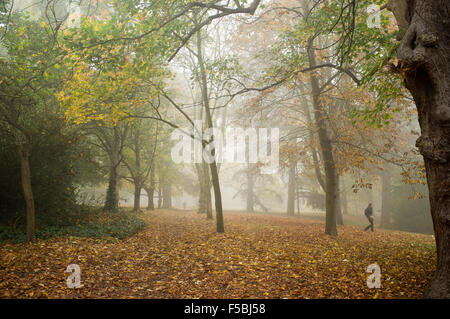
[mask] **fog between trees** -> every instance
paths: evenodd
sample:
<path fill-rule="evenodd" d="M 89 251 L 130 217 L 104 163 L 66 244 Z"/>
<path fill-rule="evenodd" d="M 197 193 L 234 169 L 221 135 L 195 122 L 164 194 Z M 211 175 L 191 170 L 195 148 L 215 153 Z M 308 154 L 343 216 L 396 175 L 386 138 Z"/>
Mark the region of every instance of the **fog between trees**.
<path fill-rule="evenodd" d="M 448 3 L 444 1 L 314 1 L 305 0 L 243 1 L 143 1 L 43 0 L 39 1 L 4 1 L 0 8 L 0 157 L 1 185 L 0 204 L 2 239 L 35 242 L 52 227 L 69 227 L 101 215 L 116 216 L 122 210 L 138 212 L 162 208 L 195 211 L 214 221 L 217 233 L 228 231 L 223 216 L 232 211 L 322 220 L 326 235 L 339 236 L 340 225 L 366 226 L 365 207 L 373 202 L 376 229 L 395 230 L 435 235 L 438 259 L 436 275 L 428 296 L 448 297 L 448 286 L 441 284 L 448 279 L 449 229 L 449 131 L 449 76 L 447 23 Z M 246 133 L 235 140 L 234 146 L 242 160 L 218 160 L 224 155 L 218 144 L 232 145 L 227 133 L 231 128 Z M 135 215 L 126 230 L 121 229 L 126 222 L 117 220 L 117 232 L 124 237 L 145 226 Z M 191 147 L 183 161 L 173 159 L 182 155 L 181 140 Z M 262 150 L 277 156 L 266 162 L 260 157 Z M 435 29 L 431 30 L 418 17 L 421 13 Z M 376 13 L 366 11 L 370 5 L 378 5 Z M 271 140 L 270 135 L 275 128 L 279 135 Z"/>

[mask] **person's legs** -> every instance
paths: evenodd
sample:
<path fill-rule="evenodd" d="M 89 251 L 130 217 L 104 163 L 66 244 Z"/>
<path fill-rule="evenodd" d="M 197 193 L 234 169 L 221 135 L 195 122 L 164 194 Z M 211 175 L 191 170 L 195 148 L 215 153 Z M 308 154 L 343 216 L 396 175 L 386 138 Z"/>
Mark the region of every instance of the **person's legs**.
<path fill-rule="evenodd" d="M 370 227 L 373 233 L 374 231 L 374 222 L 373 218 L 368 219 L 370 220 Z"/>
<path fill-rule="evenodd" d="M 364 230 L 367 231 L 370 227 L 371 229 L 371 225 L 370 223 L 367 227 L 366 226 Z M 368 222 L 371 222 L 371 220 L 366 214 L 366 218 L 370 221 Z"/>

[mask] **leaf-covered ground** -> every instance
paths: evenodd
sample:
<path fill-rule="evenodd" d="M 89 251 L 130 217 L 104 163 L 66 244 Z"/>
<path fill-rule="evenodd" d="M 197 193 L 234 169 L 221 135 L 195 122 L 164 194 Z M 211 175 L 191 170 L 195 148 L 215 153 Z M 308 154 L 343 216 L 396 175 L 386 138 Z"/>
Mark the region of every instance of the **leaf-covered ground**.
<path fill-rule="evenodd" d="M 415 298 L 420 297 L 432 278 L 435 261 L 433 236 L 377 230 L 373 233 L 365 232 L 359 227 L 345 226 L 339 228 L 339 237 L 335 238 L 323 234 L 324 226 L 322 222 L 295 218 L 239 213 L 225 213 L 226 233 L 220 234 L 215 233 L 215 222 L 206 220 L 196 213 L 179 211 L 156 211 L 143 214 L 148 226 L 143 231 L 122 241 L 109 241 L 71 237 L 41 241 L 36 244 L 1 244 L 0 249 L 0 298 Z M 381 289 L 370 289 L 366 287 L 367 274 L 366 267 L 376 262 L 381 268 Z M 76 263 L 81 267 L 81 288 L 71 289 L 66 287 L 67 265 Z"/>

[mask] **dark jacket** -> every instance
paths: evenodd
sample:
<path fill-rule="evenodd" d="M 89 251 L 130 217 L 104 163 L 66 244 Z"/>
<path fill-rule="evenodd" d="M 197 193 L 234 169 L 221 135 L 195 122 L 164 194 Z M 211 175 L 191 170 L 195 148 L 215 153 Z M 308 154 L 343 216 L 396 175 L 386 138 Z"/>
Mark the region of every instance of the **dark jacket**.
<path fill-rule="evenodd" d="M 371 207 L 367 207 L 364 212 L 367 217 L 369 217 L 373 216 L 373 208 Z"/>

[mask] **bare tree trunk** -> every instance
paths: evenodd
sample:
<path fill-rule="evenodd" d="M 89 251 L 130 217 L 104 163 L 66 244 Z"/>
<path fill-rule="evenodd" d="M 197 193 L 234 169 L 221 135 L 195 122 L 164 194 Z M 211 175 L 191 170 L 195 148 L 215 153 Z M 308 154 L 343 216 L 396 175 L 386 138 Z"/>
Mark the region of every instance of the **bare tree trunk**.
<path fill-rule="evenodd" d="M 338 186 L 337 194 L 337 198 L 336 203 L 337 201 L 336 208 L 337 220 L 337 224 L 342 226 L 344 225 L 344 221 L 341 206 L 341 198 L 340 183 L 339 185 L 340 179 L 338 175 L 336 179 L 337 180 Z"/>
<path fill-rule="evenodd" d="M 161 179 L 158 186 L 158 199 L 157 206 L 158 204 L 158 209 L 161 209 L 162 207 L 162 196 L 163 198 L 162 192 Z"/>
<path fill-rule="evenodd" d="M 148 201 L 147 206 L 147 210 L 154 210 L 154 199 L 153 201 L 154 193 L 154 188 L 150 187 L 149 188 L 145 188 L 146 194 L 147 192 Z"/>
<path fill-rule="evenodd" d="M 141 193 L 142 187 L 137 183 L 136 182 L 134 189 L 134 205 L 133 210 L 135 211 L 139 211 L 140 209 L 140 205 Z"/>
<path fill-rule="evenodd" d="M 295 172 L 296 164 L 292 164 L 289 168 L 288 185 L 288 189 L 287 210 L 287 215 L 292 216 L 295 214 Z"/>
<path fill-rule="evenodd" d="M 121 145 L 123 145 L 124 136 L 121 136 L 118 130 L 114 126 L 114 136 L 108 153 L 110 169 L 109 178 L 109 182 L 105 200 L 104 210 L 110 212 L 117 212 L 119 207 L 119 182 L 120 178 L 119 171 L 119 167 L 121 160 Z"/>
<path fill-rule="evenodd" d="M 162 195 L 163 199 L 162 208 L 169 209 L 173 208 L 172 207 L 172 192 L 171 185 L 172 184 L 168 183 L 164 185 L 162 191 Z"/>
<path fill-rule="evenodd" d="M 326 218 L 325 233 L 329 235 L 337 236 L 337 209 L 338 187 L 337 175 L 333 153 L 331 140 L 328 133 L 326 115 L 320 101 L 320 89 L 318 80 L 313 72 L 310 77 L 313 99 L 314 115 L 318 131 L 319 140 L 321 148 L 322 155 L 325 174 L 325 178 L 326 210 Z M 312 38 L 309 41 L 308 49 L 309 65 L 311 67 L 315 67 L 316 65 L 315 55 Z"/>
<path fill-rule="evenodd" d="M 198 214 L 206 214 L 207 219 L 213 219 L 212 208 L 211 188 L 211 184 L 208 170 L 209 170 L 207 163 L 203 161 L 201 164 L 196 164 L 199 181 L 199 207 Z"/>
<path fill-rule="evenodd" d="M 134 184 L 135 188 L 134 191 L 134 206 L 133 210 L 135 211 L 139 211 L 140 209 L 140 201 L 142 188 L 141 173 L 141 153 L 139 137 L 140 137 L 140 133 L 141 132 L 137 131 L 133 141 L 134 145 L 135 163 L 136 172 L 134 176 Z M 131 174 L 134 175 L 133 174 L 130 169 Z"/>
<path fill-rule="evenodd" d="M 197 171 L 198 178 L 199 182 L 199 193 L 198 206 L 199 204 L 198 213 L 201 214 L 206 214 L 206 198 L 204 182 L 204 174 L 203 165 L 199 163 L 195 164 Z"/>
<path fill-rule="evenodd" d="M 21 182 L 24 195 L 26 206 L 26 218 L 27 240 L 29 242 L 36 243 L 35 226 L 35 210 L 33 194 L 31 182 L 31 174 L 29 162 L 30 160 L 30 145 L 28 141 L 24 143 L 20 143 L 17 147 L 17 153 L 20 159 L 21 167 Z"/>
<path fill-rule="evenodd" d="M 317 150 L 312 146 L 310 146 L 310 148 L 313 160 L 315 173 L 318 182 L 324 192 L 326 191 L 326 187 L 324 178 L 321 171 L 320 166 Z M 308 124 L 313 125 L 313 123 L 310 111 L 309 106 L 306 102 L 305 105 L 305 113 L 308 123 Z M 314 134 L 312 130 L 309 130 L 309 135 L 311 142 L 311 144 L 314 139 Z"/>
<path fill-rule="evenodd" d="M 389 170 L 385 169 L 382 173 L 381 175 L 382 183 L 382 191 L 381 224 L 381 228 L 389 228 L 390 226 L 390 199 L 391 185 L 390 181 L 391 179 Z"/>
<path fill-rule="evenodd" d="M 197 54 L 200 70 L 201 78 L 202 98 L 204 105 L 207 123 L 207 127 L 212 129 L 213 125 L 211 113 L 209 105 L 209 99 L 208 95 L 206 73 L 204 65 L 202 47 L 202 41 L 200 32 L 197 32 Z M 224 232 L 223 212 L 222 205 L 222 201 L 219 178 L 216 161 L 215 162 L 215 158 L 210 165 L 211 177 L 214 194 L 215 201 L 216 213 L 217 232 L 222 233 Z M 215 150 L 212 150 L 211 154 L 215 157 Z"/>
<path fill-rule="evenodd" d="M 211 186 L 212 188 L 211 181 L 208 166 L 206 162 L 203 162 L 203 169 L 204 185 L 205 191 L 204 189 L 205 201 L 205 207 L 206 215 L 207 219 L 213 219 L 212 209 L 212 205 Z"/>
<path fill-rule="evenodd" d="M 154 210 L 154 200 L 155 182 L 155 178 L 154 165 L 152 165 L 150 172 L 150 182 L 149 187 L 148 187 L 145 189 L 147 194 L 148 200 L 147 206 L 147 210 Z"/>
<path fill-rule="evenodd" d="M 217 228 L 217 232 L 222 233 L 224 232 L 223 211 L 222 208 L 222 201 L 220 188 L 219 179 L 216 163 L 214 160 L 210 165 L 212 177 L 212 181 L 215 197 L 216 216 Z"/>
<path fill-rule="evenodd" d="M 107 190 L 104 208 L 105 211 L 112 212 L 117 212 L 118 208 L 118 204 L 119 198 L 118 189 L 119 179 L 118 164 L 117 164 L 112 161 L 110 168 L 108 188 Z"/>
<path fill-rule="evenodd" d="M 426 296 L 436 298 L 450 298 L 450 32 L 450 2 L 446 0 L 432 0 L 410 1 L 395 1 L 398 10 L 393 10 L 397 18 L 406 17 L 408 27 L 398 51 L 398 56 L 406 86 L 413 96 L 417 107 L 421 132 L 416 144 L 424 158 L 426 170 L 432 219 L 434 227 L 437 255 L 436 273 Z"/>

